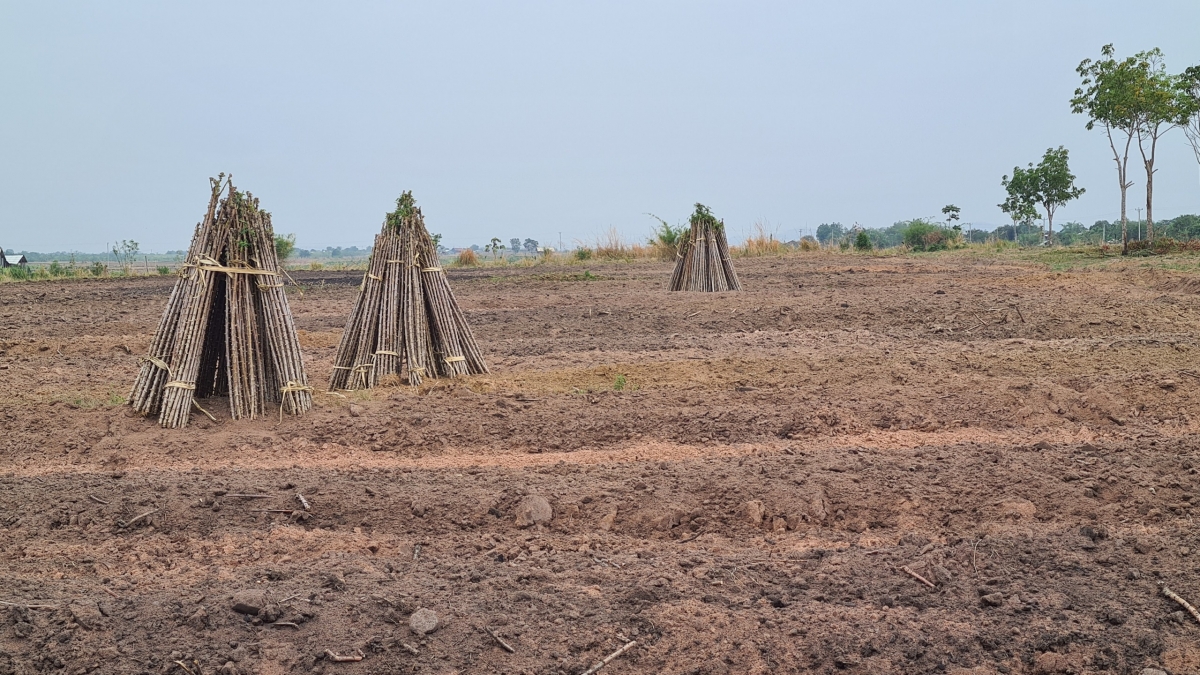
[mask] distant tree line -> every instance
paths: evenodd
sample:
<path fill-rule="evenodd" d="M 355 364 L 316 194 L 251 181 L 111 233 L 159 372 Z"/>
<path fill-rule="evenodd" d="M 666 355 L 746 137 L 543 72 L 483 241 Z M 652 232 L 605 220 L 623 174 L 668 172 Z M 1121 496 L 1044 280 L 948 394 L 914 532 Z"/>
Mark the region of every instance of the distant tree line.
<path fill-rule="evenodd" d="M 880 249 L 906 245 L 917 250 L 935 250 L 951 247 L 959 243 L 985 243 L 991 241 L 1009 241 L 1025 246 L 1037 246 L 1044 242 L 1047 231 L 1033 218 L 990 229 L 964 228 L 953 221 L 939 222 L 928 217 L 898 221 L 886 228 L 847 227 L 838 222 L 823 223 L 817 227 L 815 238 L 821 245 L 863 249 L 862 235 L 866 236 L 871 248 Z M 1122 242 L 1122 221 L 1097 220 L 1090 227 L 1078 222 L 1067 222 L 1054 232 L 1055 242 L 1064 245 L 1099 245 L 1103 243 L 1118 244 Z M 1189 214 L 1154 222 L 1154 236 L 1183 241 L 1200 239 L 1200 215 Z M 1149 223 L 1145 221 L 1128 220 L 1129 241 L 1150 240 Z"/>

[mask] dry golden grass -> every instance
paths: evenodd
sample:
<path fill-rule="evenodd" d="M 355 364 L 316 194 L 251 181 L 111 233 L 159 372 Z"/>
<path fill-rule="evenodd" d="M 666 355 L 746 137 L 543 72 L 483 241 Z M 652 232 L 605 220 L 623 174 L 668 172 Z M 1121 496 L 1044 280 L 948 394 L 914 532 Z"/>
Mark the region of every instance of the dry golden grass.
<path fill-rule="evenodd" d="M 650 256 L 662 261 L 674 261 L 678 256 L 679 248 L 678 243 L 673 245 L 660 241 L 655 240 L 646 247 Z"/>
<path fill-rule="evenodd" d="M 731 246 L 731 253 L 736 256 L 749 257 L 783 255 L 791 250 L 785 243 L 775 238 L 773 233 L 768 231 L 766 227 L 761 222 L 755 224 L 754 231 L 744 242 L 741 246 Z"/>
<path fill-rule="evenodd" d="M 607 231 L 596 238 L 594 246 L 590 247 L 592 258 L 602 260 L 627 260 L 656 258 L 660 257 L 657 247 L 635 243 L 631 244 L 624 241 L 615 227 L 610 227 Z"/>
<path fill-rule="evenodd" d="M 455 265 L 461 267 L 472 267 L 480 265 L 478 257 L 472 249 L 463 249 L 458 256 L 455 262 Z"/>

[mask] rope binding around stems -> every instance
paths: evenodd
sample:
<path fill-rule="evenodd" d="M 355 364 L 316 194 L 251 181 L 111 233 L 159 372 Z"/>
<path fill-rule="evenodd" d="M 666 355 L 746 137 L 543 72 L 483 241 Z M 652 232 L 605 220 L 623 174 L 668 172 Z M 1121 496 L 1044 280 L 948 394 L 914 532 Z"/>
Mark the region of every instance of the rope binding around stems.
<path fill-rule="evenodd" d="M 180 266 L 181 273 L 184 269 L 195 269 L 202 271 L 223 272 L 227 274 L 247 274 L 267 276 L 280 276 L 275 272 L 262 269 L 247 267 L 233 267 L 222 265 L 217 261 L 207 256 L 197 256 L 196 262 L 188 263 Z"/>
<path fill-rule="evenodd" d="M 286 396 L 289 394 L 295 394 L 303 392 L 310 392 L 314 391 L 311 386 L 295 381 L 288 381 L 280 390 L 281 395 L 280 414 L 280 423 L 283 419 L 284 409 L 286 402 Z M 298 405 L 298 401 L 293 400 L 294 403 Z"/>
<path fill-rule="evenodd" d="M 139 364 L 149 363 L 162 370 L 166 371 L 168 376 L 172 375 L 169 365 L 162 359 L 156 357 L 149 356 L 139 359 Z"/>

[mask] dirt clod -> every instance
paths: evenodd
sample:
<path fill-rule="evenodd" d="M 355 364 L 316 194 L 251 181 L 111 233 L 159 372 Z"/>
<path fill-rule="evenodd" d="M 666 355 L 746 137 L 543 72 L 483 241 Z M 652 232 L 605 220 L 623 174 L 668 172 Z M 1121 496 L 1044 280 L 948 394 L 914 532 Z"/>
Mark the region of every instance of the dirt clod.
<path fill-rule="evenodd" d="M 233 594 L 232 605 L 233 611 L 242 614 L 257 616 L 266 603 L 265 592 L 257 589 L 239 590 Z"/>
<path fill-rule="evenodd" d="M 756 526 L 762 523 L 766 514 L 766 510 L 762 501 L 758 500 L 750 500 L 742 505 L 740 512 L 741 517 L 747 522 Z"/>
<path fill-rule="evenodd" d="M 515 522 L 518 527 L 525 528 L 538 524 L 551 522 L 553 515 L 553 510 L 549 502 L 545 497 L 538 495 L 530 495 L 522 499 L 516 507 L 516 517 Z"/>
<path fill-rule="evenodd" d="M 73 619 L 82 627 L 88 629 L 94 629 L 99 626 L 103 616 L 95 602 L 83 602 L 69 604 L 69 611 Z"/>
<path fill-rule="evenodd" d="M 413 633 L 417 635 L 425 635 L 434 631 L 439 627 L 439 616 L 433 611 L 426 608 L 420 608 L 413 613 L 409 619 L 409 626 Z"/>
<path fill-rule="evenodd" d="M 992 593 L 982 596 L 981 601 L 986 606 L 998 607 L 1004 604 L 1005 597 L 1003 593 L 996 592 L 998 593 Z"/>

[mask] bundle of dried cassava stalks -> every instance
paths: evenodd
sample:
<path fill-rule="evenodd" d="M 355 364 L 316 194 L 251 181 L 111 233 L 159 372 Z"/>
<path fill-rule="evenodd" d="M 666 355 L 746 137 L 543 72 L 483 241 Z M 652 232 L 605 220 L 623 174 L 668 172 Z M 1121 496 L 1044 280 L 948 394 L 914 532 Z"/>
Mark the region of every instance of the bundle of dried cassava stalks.
<path fill-rule="evenodd" d="M 731 263 L 728 244 L 726 240 L 724 222 L 716 219 L 705 205 L 697 203 L 695 211 L 690 220 L 691 228 L 680 243 L 676 266 L 669 283 L 668 291 L 693 291 L 714 292 L 743 290 Z"/>
<path fill-rule="evenodd" d="M 262 417 L 276 404 L 280 414 L 302 414 L 312 407 L 312 390 L 308 382 L 276 252 L 270 214 L 260 209 L 257 198 L 238 191 L 223 174 L 211 181 L 210 203 L 203 221 L 197 226 L 188 254 L 130 396 L 130 404 L 140 413 L 158 416 L 163 428 L 185 427 L 193 407 L 200 409 L 196 399 L 227 395 L 232 419 Z"/>
<path fill-rule="evenodd" d="M 441 267 L 436 247 L 425 226 L 422 214 L 409 191 L 397 200 L 397 210 L 387 215 L 382 230 L 376 238 L 360 291 L 337 351 L 330 389 L 369 389 L 390 376 L 406 380 L 410 385 L 419 385 L 424 377 L 436 378 L 489 372 L 487 366 Z"/>

